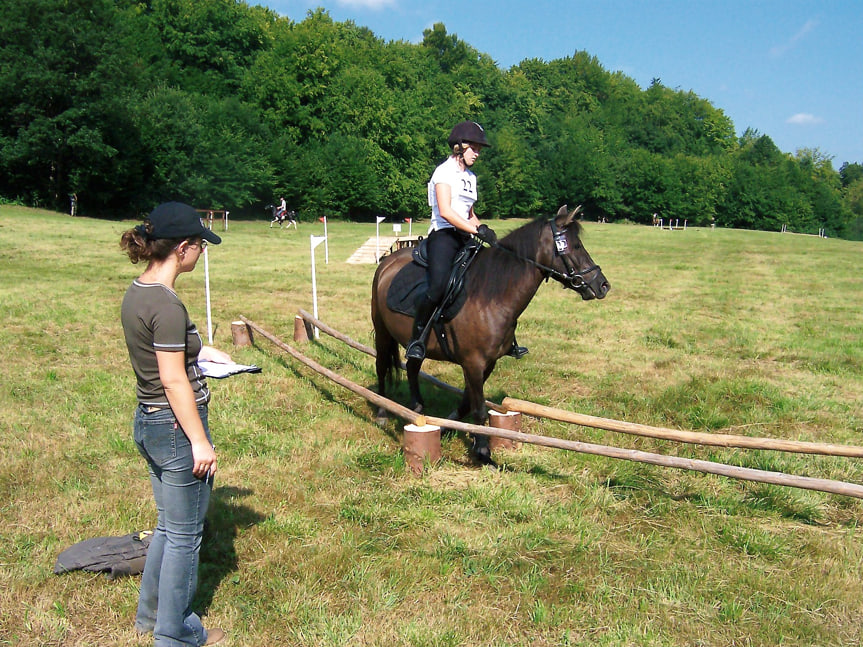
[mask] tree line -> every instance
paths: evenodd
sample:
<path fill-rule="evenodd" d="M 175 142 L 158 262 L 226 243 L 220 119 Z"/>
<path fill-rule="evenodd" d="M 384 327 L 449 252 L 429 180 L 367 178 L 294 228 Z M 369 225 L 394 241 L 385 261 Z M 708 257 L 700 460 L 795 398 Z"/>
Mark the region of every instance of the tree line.
<path fill-rule="evenodd" d="M 0 191 L 1 200 L 64 210 L 75 193 L 81 214 L 130 215 L 144 213 L 161 200 L 178 199 L 199 206 L 264 217 L 264 205 L 281 196 L 305 218 L 424 217 L 428 210 L 425 187 L 433 167 L 446 155 L 446 136 L 454 123 L 469 118 L 484 125 L 493 147 L 481 157 L 479 210 L 488 217 L 531 216 L 555 211 L 561 203 L 583 203 L 588 218 L 650 223 L 654 213 L 691 224 L 815 233 L 822 228 L 834 236 L 863 239 L 863 166 L 845 162 L 839 170 L 816 148 L 783 154 L 767 135 L 749 129 L 737 136 L 731 119 L 705 99 L 654 80 L 646 90 L 621 72 L 609 72 L 587 51 L 550 62 L 532 58 L 506 70 L 438 23 L 425 31 L 423 42 L 385 41 L 352 22 L 336 22 L 320 8 L 297 21 L 237 0 L 31 0 L 0 2 Z"/>

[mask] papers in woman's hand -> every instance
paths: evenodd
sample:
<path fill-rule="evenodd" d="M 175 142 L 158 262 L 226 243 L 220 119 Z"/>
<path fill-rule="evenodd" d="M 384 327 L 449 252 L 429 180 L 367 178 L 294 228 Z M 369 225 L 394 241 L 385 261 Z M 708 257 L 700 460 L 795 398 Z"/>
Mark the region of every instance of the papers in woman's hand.
<path fill-rule="evenodd" d="M 256 373 L 261 372 L 261 368 L 254 365 L 245 365 L 234 363 L 219 363 L 206 360 L 198 360 L 198 366 L 206 377 L 221 379 L 240 373 Z"/>

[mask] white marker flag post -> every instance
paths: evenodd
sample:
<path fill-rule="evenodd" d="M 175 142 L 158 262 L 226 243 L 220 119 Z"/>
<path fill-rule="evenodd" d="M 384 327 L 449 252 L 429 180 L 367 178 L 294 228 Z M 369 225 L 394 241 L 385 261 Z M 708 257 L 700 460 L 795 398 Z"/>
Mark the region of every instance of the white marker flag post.
<path fill-rule="evenodd" d="M 211 312 L 210 284 L 209 277 L 208 247 L 204 247 L 203 254 L 204 252 L 205 286 L 206 304 L 207 326 L 207 336 L 209 345 L 213 345 L 212 321 Z"/>
<path fill-rule="evenodd" d="M 380 258 L 379 250 L 380 244 L 380 237 L 379 233 L 380 229 L 380 223 L 385 220 L 385 216 L 377 216 L 376 219 L 376 263 L 378 263 Z"/>
<path fill-rule="evenodd" d="M 328 264 L 328 243 L 327 222 L 327 218 L 328 217 L 324 216 L 318 219 L 324 224 L 324 238 L 323 236 L 325 247 L 325 264 L 329 265 Z"/>
<path fill-rule="evenodd" d="M 407 218 L 406 221 L 408 222 L 409 226 L 409 232 L 408 236 L 411 237 L 412 235 L 412 218 Z"/>
<path fill-rule="evenodd" d="M 207 336 L 209 345 L 213 345 L 211 307 L 210 290 L 208 251 L 208 247 L 203 247 L 204 263 L 206 312 L 207 320 Z M 203 217 L 200 220 L 202 226 L 206 228 L 212 229 L 212 212 L 210 212 L 210 217 L 206 223 Z"/>
<path fill-rule="evenodd" d="M 310 237 L 311 259 L 312 294 L 313 302 L 313 314 L 316 320 L 318 318 L 317 295 L 316 281 L 315 260 L 315 248 L 322 242 L 326 241 L 326 236 L 323 237 L 311 235 Z M 319 339 L 319 331 L 317 327 L 314 327 L 314 335 L 315 339 Z"/>

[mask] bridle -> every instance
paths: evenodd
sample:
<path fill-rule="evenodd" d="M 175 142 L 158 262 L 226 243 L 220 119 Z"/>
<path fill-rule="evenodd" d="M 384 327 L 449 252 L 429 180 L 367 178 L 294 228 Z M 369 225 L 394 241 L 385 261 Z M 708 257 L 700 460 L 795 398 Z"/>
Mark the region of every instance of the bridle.
<path fill-rule="evenodd" d="M 573 266 L 567 255 L 570 249 L 565 230 L 558 230 L 554 216 L 548 222 L 552 232 L 555 256 L 560 258 L 566 270 L 565 273 L 527 257 L 522 256 L 511 250 L 496 243 L 494 246 L 508 252 L 516 257 L 533 265 L 541 271 L 545 280 L 553 278 L 561 283 L 565 288 L 574 290 L 580 293 L 591 289 L 584 277 L 601 270 L 597 263 L 580 272 Z"/>
<path fill-rule="evenodd" d="M 587 282 L 584 277 L 594 272 L 600 272 L 600 267 L 596 264 L 579 273 L 572 265 L 571 261 L 566 254 L 569 250 L 569 243 L 566 237 L 566 231 L 557 229 L 555 218 L 550 218 L 549 223 L 553 236 L 555 256 L 560 258 L 566 270 L 565 274 L 558 271 L 553 268 L 543 268 L 547 273 L 545 279 L 552 277 L 559 281 L 566 287 L 580 292 L 584 289 L 589 287 Z"/>

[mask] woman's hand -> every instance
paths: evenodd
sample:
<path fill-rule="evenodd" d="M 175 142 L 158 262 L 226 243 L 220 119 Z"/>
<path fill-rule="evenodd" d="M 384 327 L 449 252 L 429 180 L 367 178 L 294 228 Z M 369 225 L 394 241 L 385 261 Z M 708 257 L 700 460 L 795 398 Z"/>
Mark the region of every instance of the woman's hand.
<path fill-rule="evenodd" d="M 198 355 L 198 359 L 218 363 L 231 363 L 232 361 L 231 357 L 225 352 L 210 346 L 204 345 Z"/>
<path fill-rule="evenodd" d="M 201 443 L 192 443 L 192 452 L 194 461 L 193 474 L 198 478 L 208 478 L 213 476 L 217 470 L 217 459 L 215 449 L 207 442 Z"/>

